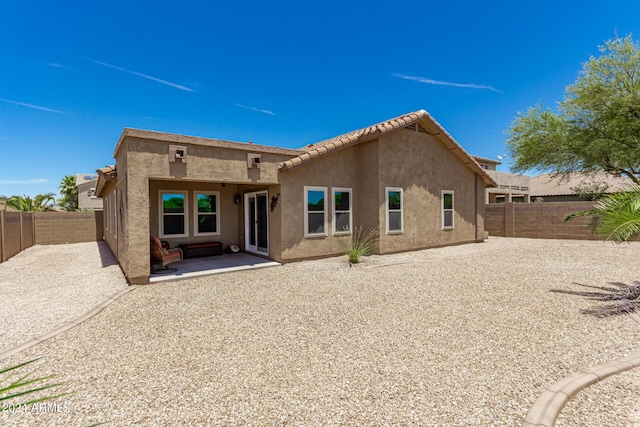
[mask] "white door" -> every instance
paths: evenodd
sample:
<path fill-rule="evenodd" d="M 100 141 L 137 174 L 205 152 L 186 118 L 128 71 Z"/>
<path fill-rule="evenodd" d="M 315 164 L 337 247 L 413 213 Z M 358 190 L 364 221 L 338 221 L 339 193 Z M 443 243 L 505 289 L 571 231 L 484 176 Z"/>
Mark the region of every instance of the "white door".
<path fill-rule="evenodd" d="M 251 252 L 264 255 L 268 255 L 268 191 L 261 191 L 259 192 L 246 193 L 244 197 L 245 213 L 245 250 Z"/>

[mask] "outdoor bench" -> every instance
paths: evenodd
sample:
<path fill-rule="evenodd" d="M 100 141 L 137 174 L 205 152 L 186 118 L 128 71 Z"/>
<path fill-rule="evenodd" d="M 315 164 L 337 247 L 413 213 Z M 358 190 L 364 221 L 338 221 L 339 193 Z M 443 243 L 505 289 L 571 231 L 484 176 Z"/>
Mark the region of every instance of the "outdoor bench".
<path fill-rule="evenodd" d="M 222 255 L 223 246 L 221 242 L 214 241 L 210 242 L 204 242 L 196 243 L 180 244 L 179 246 L 182 250 L 185 258 L 189 258 L 211 256 Z"/>

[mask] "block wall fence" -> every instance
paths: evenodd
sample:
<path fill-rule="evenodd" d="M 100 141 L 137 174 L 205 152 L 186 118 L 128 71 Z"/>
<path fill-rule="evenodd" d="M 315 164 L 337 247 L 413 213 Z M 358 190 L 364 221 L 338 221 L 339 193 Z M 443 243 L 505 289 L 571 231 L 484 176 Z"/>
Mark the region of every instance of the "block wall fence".
<path fill-rule="evenodd" d="M 593 208 L 593 202 L 545 202 L 541 203 L 505 203 L 485 205 L 485 230 L 492 236 L 561 239 L 596 240 L 593 218 L 587 217 L 579 218 L 567 223 L 562 222 L 563 217 L 567 214 Z M 44 245 L 98 241 L 103 240 L 103 212 L 20 212 L 0 211 L 0 262 L 4 262 L 21 251 L 36 244 Z"/>
<path fill-rule="evenodd" d="M 556 239 L 598 240 L 594 229 L 594 217 L 581 217 L 565 223 L 563 219 L 565 215 L 576 212 L 593 209 L 593 202 L 544 202 L 540 203 L 502 203 L 485 205 L 485 230 L 492 236 Z"/>
<path fill-rule="evenodd" d="M 98 241 L 103 240 L 103 211 L 87 212 L 22 212 L 0 211 L 0 262 L 4 262 L 21 251 L 39 243 L 44 245 Z"/>

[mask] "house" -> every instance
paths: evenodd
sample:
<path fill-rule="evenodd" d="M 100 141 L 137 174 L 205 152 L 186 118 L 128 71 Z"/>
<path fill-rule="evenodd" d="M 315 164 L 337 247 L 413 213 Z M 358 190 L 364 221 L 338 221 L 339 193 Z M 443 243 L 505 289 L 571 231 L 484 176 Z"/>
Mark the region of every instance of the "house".
<path fill-rule="evenodd" d="M 599 198 L 603 195 L 618 192 L 624 190 L 632 183 L 629 178 L 612 175 L 603 171 L 597 172 L 574 172 L 562 175 L 552 174 L 542 174 L 531 178 L 530 194 L 532 201 L 545 202 L 556 202 L 593 200 Z"/>
<path fill-rule="evenodd" d="M 102 199 L 95 196 L 95 189 L 98 176 L 95 174 L 76 174 L 76 187 L 78 191 L 78 208 L 81 209 L 102 210 L 103 206 Z"/>
<path fill-rule="evenodd" d="M 502 163 L 492 159 L 476 156 L 472 156 L 486 172 L 496 183 L 496 187 L 488 187 L 485 191 L 485 203 L 516 202 L 530 202 L 530 177 L 527 176 L 496 171 L 497 165 Z"/>
<path fill-rule="evenodd" d="M 17 211 L 17 209 L 16 209 L 11 206 L 7 205 L 5 201 L 0 200 L 0 211 Z"/>
<path fill-rule="evenodd" d="M 349 238 L 357 226 L 375 227 L 380 231 L 374 252 L 382 254 L 439 246 L 482 241 L 487 237 L 484 228 L 485 187 L 495 185 L 494 180 L 424 109 L 298 149 L 292 149 L 125 128 L 113 152 L 117 164 L 99 170 L 96 195 L 104 199 L 104 235 L 130 283 L 147 283 L 150 272 L 149 236 L 157 236 L 174 247 L 178 244 L 217 241 L 224 245 L 237 244 L 245 251 L 282 262 L 344 254 L 339 241 Z"/>

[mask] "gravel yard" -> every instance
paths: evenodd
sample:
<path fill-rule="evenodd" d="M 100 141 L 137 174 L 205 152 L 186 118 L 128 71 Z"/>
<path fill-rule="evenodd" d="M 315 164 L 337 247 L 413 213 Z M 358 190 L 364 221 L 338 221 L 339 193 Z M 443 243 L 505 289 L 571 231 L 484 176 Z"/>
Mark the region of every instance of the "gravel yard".
<path fill-rule="evenodd" d="M 0 339 L 0 352 L 35 338 L 82 315 L 118 291 L 124 289 L 128 286 L 114 257 L 105 242 L 88 242 L 65 245 L 36 245 L 25 250 L 0 265 Z"/>
<path fill-rule="evenodd" d="M 59 413 L 25 412 L 0 414 L 0 425 L 84 425 L 99 422 L 125 426 L 224 425 L 384 425 L 519 426 L 531 405 L 548 386 L 579 369 L 611 360 L 639 350 L 640 327 L 626 315 L 600 319 L 580 312 L 598 304 L 576 295 L 549 292 L 553 289 L 584 291 L 579 284 L 604 285 L 608 282 L 631 282 L 640 278 L 640 243 L 620 245 L 598 242 L 491 238 L 485 243 L 435 249 L 366 259 L 362 264 L 350 269 L 344 259 L 309 261 L 272 268 L 218 275 L 140 287 L 129 293 L 85 323 L 3 362 L 1 367 L 39 357 L 40 374 L 53 373 L 66 383 L 58 390 L 76 392 L 58 399 L 66 408 Z M 640 425 L 640 375 L 632 370 L 592 386 L 567 406 L 559 421 L 564 426 L 589 424 L 593 411 L 608 412 L 597 425 Z M 12 281 L 0 263 L 0 287 Z M 601 404 L 622 390 L 618 405 Z M 68 260 L 68 270 L 82 269 L 82 264 Z M 52 284 L 62 279 L 45 269 Z M 29 308 L 19 306 L 16 317 Z"/>

